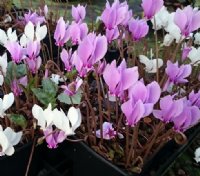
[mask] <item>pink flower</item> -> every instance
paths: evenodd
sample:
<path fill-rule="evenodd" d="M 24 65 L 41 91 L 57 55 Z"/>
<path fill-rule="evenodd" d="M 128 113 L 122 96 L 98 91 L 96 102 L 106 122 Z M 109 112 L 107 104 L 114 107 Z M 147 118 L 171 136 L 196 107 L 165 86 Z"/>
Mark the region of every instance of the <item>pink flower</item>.
<path fill-rule="evenodd" d="M 30 21 L 35 25 L 39 24 L 37 23 L 41 24 L 45 22 L 45 20 L 44 16 L 40 16 L 35 12 L 31 12 L 29 9 L 29 12 L 24 15 L 24 20 L 26 24 Z"/>
<path fill-rule="evenodd" d="M 139 76 L 137 67 L 127 68 L 125 59 L 124 59 L 118 67 L 117 68 L 116 61 L 115 59 L 111 64 L 107 64 L 107 65 L 103 73 L 103 77 L 105 81 L 109 88 L 109 91 L 111 95 L 119 96 L 124 93 L 123 92 L 123 91 L 129 89 L 133 84 L 137 82 Z"/>
<path fill-rule="evenodd" d="M 72 65 L 73 67 L 72 62 L 72 49 L 69 50 L 69 52 L 65 49 L 63 47 L 63 49 L 60 55 L 61 59 L 65 66 L 65 70 L 69 71 L 69 73 L 72 69 Z"/>
<path fill-rule="evenodd" d="M 68 23 L 67 25 L 63 19 L 63 17 L 60 17 L 58 21 L 57 22 L 56 29 L 54 33 L 54 38 L 56 41 L 56 45 L 59 46 L 63 46 L 69 39 L 70 38 L 69 33 L 67 30 L 68 28 Z"/>
<path fill-rule="evenodd" d="M 119 25 L 127 26 L 129 20 L 130 20 L 132 16 L 132 12 L 133 11 L 129 10 L 129 7 L 126 1 L 122 3 L 119 2 L 119 0 L 115 0 L 112 5 L 112 7 L 109 2 L 110 1 L 107 1 L 105 10 L 103 12 L 101 16 L 101 20 L 102 20 L 106 28 L 110 30 L 113 29 Z"/>
<path fill-rule="evenodd" d="M 73 23 L 69 26 L 68 33 L 68 34 L 72 42 L 72 44 L 78 44 L 86 37 L 88 32 L 88 28 L 86 23 L 79 23 L 71 22 Z"/>
<path fill-rule="evenodd" d="M 18 96 L 22 94 L 23 90 L 20 86 L 20 84 L 24 86 L 25 88 L 27 85 L 27 76 L 25 76 L 21 78 L 17 80 L 18 79 L 14 79 L 11 84 L 11 89 L 15 96 Z"/>
<path fill-rule="evenodd" d="M 153 18 L 154 15 L 163 7 L 164 1 L 162 0 L 142 0 L 142 4 L 141 5 L 144 11 L 144 14 L 147 19 L 149 19 Z"/>
<path fill-rule="evenodd" d="M 58 143 L 62 143 L 66 138 L 67 136 L 64 131 L 53 131 L 53 130 L 52 126 L 50 126 L 43 131 L 43 132 L 47 143 L 49 148 L 52 149 L 57 148 L 58 144 Z"/>
<path fill-rule="evenodd" d="M 107 51 L 107 40 L 105 36 L 98 35 L 97 37 L 95 33 L 90 33 L 85 37 L 78 47 L 78 51 L 73 54 L 73 61 L 76 68 L 79 73 L 80 76 L 83 77 L 87 74 L 87 71 L 91 69 L 95 63 L 99 62 L 105 55 Z"/>
<path fill-rule="evenodd" d="M 11 55 L 13 61 L 18 64 L 19 63 L 21 62 L 24 57 L 25 49 L 21 47 L 22 46 L 18 44 L 20 43 L 13 41 L 15 42 L 8 41 L 6 45 L 5 46 L 7 50 L 8 50 Z"/>
<path fill-rule="evenodd" d="M 180 28 L 182 35 L 187 36 L 185 37 L 189 36 L 190 33 L 200 28 L 200 10 L 199 12 L 197 8 L 194 9 L 190 6 L 188 6 L 183 9 L 177 9 L 175 13 L 174 20 L 175 24 Z"/>
<path fill-rule="evenodd" d="M 142 19 L 143 20 L 135 19 L 131 19 L 129 23 L 129 30 L 131 33 L 132 38 L 134 41 L 138 41 L 139 40 L 147 35 L 149 30 L 149 26 L 148 26 L 146 21 Z"/>
<path fill-rule="evenodd" d="M 116 134 L 116 132 L 112 126 L 112 124 L 108 122 L 104 122 L 102 127 L 103 129 L 103 139 L 109 140 L 115 138 Z M 101 138 L 100 130 L 97 130 L 96 132 L 96 136 L 97 138 Z"/>
<path fill-rule="evenodd" d="M 82 79 L 78 79 L 77 77 L 76 81 L 74 81 L 67 86 L 65 85 L 63 85 L 60 87 L 64 89 L 64 93 L 68 95 L 68 96 L 72 96 L 76 94 L 78 91 L 83 82 L 83 80 Z"/>
<path fill-rule="evenodd" d="M 81 6 L 79 3 L 77 7 L 72 6 L 72 15 L 73 19 L 77 22 L 75 23 L 82 22 L 85 18 L 86 14 L 86 10 L 84 6 Z"/>

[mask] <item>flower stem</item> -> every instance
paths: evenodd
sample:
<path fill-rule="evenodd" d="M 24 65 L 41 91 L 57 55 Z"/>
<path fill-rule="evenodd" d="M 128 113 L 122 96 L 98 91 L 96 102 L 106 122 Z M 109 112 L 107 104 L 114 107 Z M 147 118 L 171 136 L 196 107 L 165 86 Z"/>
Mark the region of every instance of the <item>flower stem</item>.
<path fill-rule="evenodd" d="M 103 143 L 103 114 L 102 109 L 101 94 L 100 83 L 98 74 L 96 72 L 96 79 L 98 94 L 98 107 L 99 111 L 100 125 L 99 123 L 100 127 L 100 139 L 102 145 Z"/>

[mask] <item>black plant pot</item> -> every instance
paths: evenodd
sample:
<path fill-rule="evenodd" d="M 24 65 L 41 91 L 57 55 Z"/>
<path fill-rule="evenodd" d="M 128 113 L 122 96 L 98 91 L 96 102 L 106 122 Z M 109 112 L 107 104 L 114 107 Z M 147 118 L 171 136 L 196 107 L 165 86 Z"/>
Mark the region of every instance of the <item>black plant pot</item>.
<path fill-rule="evenodd" d="M 32 142 L 30 142 L 17 149 L 16 149 L 15 153 L 11 156 L 4 156 L 0 157 L 0 175 L 3 176 L 24 176 L 26 171 L 29 159 L 29 157 L 31 153 L 32 146 Z M 39 170 L 41 165 L 40 164 L 38 148 L 36 147 L 33 155 L 32 162 L 31 162 L 28 176 L 36 176 Z"/>
<path fill-rule="evenodd" d="M 98 154 L 86 144 L 83 142 L 78 142 L 74 143 L 66 141 L 60 145 L 57 149 L 49 149 L 45 146 L 41 153 L 43 157 L 43 167 L 42 172 L 37 176 L 99 176 L 163 176 L 167 169 L 180 154 L 184 152 L 200 131 L 200 125 L 199 125 L 187 131 L 188 142 L 184 145 L 180 145 L 176 144 L 173 140 L 169 141 L 162 149 L 146 163 L 143 169 L 142 173 L 138 174 L 134 173 L 129 173 L 121 168 L 113 164 Z"/>
<path fill-rule="evenodd" d="M 190 144 L 195 138 L 200 131 L 200 125 L 197 125 L 191 129 L 186 132 L 186 137 L 187 135 L 188 139 L 187 143 L 183 145 L 179 145 L 173 140 L 169 141 L 162 149 L 146 163 L 143 169 L 142 173 L 138 174 L 133 173 L 129 173 L 122 169 L 116 166 L 102 157 L 84 143 L 74 143 L 73 146 L 73 161 L 74 159 L 73 166 L 73 176 L 80 176 L 84 175 L 91 176 L 95 175 L 96 176 L 151 176 L 163 176 L 167 169 L 178 156 L 185 151 Z"/>

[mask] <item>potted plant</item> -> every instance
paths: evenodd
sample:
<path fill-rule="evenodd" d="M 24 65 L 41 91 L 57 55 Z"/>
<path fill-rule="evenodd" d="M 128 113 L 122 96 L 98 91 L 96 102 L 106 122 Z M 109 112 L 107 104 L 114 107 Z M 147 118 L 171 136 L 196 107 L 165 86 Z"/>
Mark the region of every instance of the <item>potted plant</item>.
<path fill-rule="evenodd" d="M 48 9 L 46 5 L 39 13 L 30 11 L 24 14 L 23 18 L 17 20 L 18 25 L 15 29 L 1 30 L 0 43 L 8 50 L 1 57 L 1 83 L 4 96 L 1 102 L 1 118 L 2 155 L 13 154 L 13 145 L 22 145 L 28 141 L 32 141 L 33 143 L 26 173 L 28 172 L 35 145 L 45 140 L 49 149 L 55 149 L 65 140 L 71 141 L 62 153 L 73 162 L 73 174 L 78 176 L 82 174 L 93 175 L 95 171 L 97 175 L 135 175 L 141 173 L 160 149 L 173 139 L 179 144 L 187 143 L 186 131 L 197 124 L 200 118 L 200 106 L 198 45 L 200 44 L 199 33 L 190 35 L 200 27 L 198 20 L 200 12 L 189 6 L 171 13 L 163 5 L 163 0 L 151 1 L 143 0 L 141 5 L 145 16 L 141 19 L 133 17 L 132 12 L 127 3 L 116 0 L 111 5 L 108 1 L 100 19 L 104 27 L 102 34 L 90 31 L 88 25 L 84 21 L 86 14 L 85 6 L 72 7 L 73 22 L 66 22 L 62 16 L 55 23 L 48 19 Z M 108 49 L 114 46 L 119 52 L 119 58 L 111 58 L 111 63 L 107 63 L 104 58 Z M 146 21 L 151 21 L 155 36 L 148 35 L 149 29 Z M 52 158 L 46 148 L 40 151 L 40 158 L 44 156 Z M 53 47 L 55 43 L 58 55 L 54 58 Z M 8 138 L 7 130 L 13 137 L 14 142 Z M 94 169 L 81 170 L 89 165 Z M 47 36 L 49 40 L 49 45 L 43 41 Z"/>

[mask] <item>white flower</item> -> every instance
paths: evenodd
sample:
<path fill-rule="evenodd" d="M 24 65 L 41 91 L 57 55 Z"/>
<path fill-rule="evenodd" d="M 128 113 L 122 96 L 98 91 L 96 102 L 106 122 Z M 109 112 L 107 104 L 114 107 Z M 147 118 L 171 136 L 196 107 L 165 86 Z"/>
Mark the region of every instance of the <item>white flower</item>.
<path fill-rule="evenodd" d="M 188 57 L 191 61 L 191 64 L 195 66 L 197 66 L 200 62 L 200 46 L 197 50 L 195 47 L 192 47 L 192 50 L 189 52 Z"/>
<path fill-rule="evenodd" d="M 6 53 L 2 56 L 0 56 L 0 72 L 1 70 L 0 75 L 0 86 L 2 86 L 4 81 L 4 78 L 6 75 L 8 62 L 7 64 L 7 54 Z"/>
<path fill-rule="evenodd" d="M 139 58 L 140 62 L 144 64 L 145 66 L 145 71 L 149 73 L 156 73 L 157 71 L 157 59 L 150 59 L 143 55 L 139 55 Z M 163 60 L 158 58 L 158 68 L 162 67 L 163 63 Z"/>
<path fill-rule="evenodd" d="M 8 32 L 6 34 L 5 31 L 1 29 L 0 30 L 0 44 L 4 46 L 6 45 L 8 41 L 14 42 L 18 40 L 17 35 L 15 30 L 13 31 L 12 32 L 12 28 L 10 28 L 6 31 Z"/>
<path fill-rule="evenodd" d="M 195 34 L 194 37 L 195 38 L 194 43 L 198 45 L 200 45 L 200 33 L 199 32 Z"/>
<path fill-rule="evenodd" d="M 174 41 L 174 37 L 172 35 L 168 34 L 166 34 L 164 38 L 163 45 L 166 46 L 170 46 L 173 41 Z"/>
<path fill-rule="evenodd" d="M 20 39 L 20 45 L 24 47 L 26 46 L 29 41 L 34 41 L 35 39 L 40 42 L 42 40 L 46 37 L 47 33 L 47 29 L 46 25 L 40 26 L 39 22 L 36 27 L 36 30 L 32 22 L 29 21 L 26 25 L 24 29 L 24 33 Z"/>
<path fill-rule="evenodd" d="M 0 117 L 3 118 L 4 118 L 5 114 L 5 111 L 9 108 L 11 107 L 14 102 L 14 95 L 11 91 L 11 93 L 4 95 L 3 100 L 0 98 Z"/>
<path fill-rule="evenodd" d="M 154 19 L 151 20 L 151 21 L 153 25 L 153 29 L 159 30 L 160 29 L 164 27 L 164 28 L 168 25 L 169 17 L 169 12 L 168 12 L 166 7 L 164 5 L 158 13 L 156 13 L 155 17 L 156 27 L 155 29 Z"/>
<path fill-rule="evenodd" d="M 196 149 L 194 155 L 195 155 L 194 159 L 197 163 L 200 162 L 200 147 Z"/>
<path fill-rule="evenodd" d="M 0 126 L 0 145 L 1 147 L 0 156 L 6 155 L 11 156 L 13 153 L 14 155 L 14 148 L 13 146 L 18 144 L 22 136 L 22 132 L 15 132 L 9 127 L 8 127 L 3 131 L 1 124 Z"/>
<path fill-rule="evenodd" d="M 80 110 L 73 107 L 69 108 L 67 116 L 65 114 L 62 109 L 60 110 L 57 109 L 51 110 L 51 104 L 49 104 L 48 108 L 43 111 L 43 109 L 39 106 L 35 104 L 32 109 L 32 113 L 35 119 L 36 118 L 38 122 L 38 125 L 44 130 L 53 125 L 54 125 L 59 129 L 65 132 L 67 136 L 68 135 L 73 135 L 75 130 L 80 126 L 81 122 L 81 115 Z"/>
<path fill-rule="evenodd" d="M 63 78 L 59 77 L 61 76 L 57 74 L 52 74 L 50 79 L 56 84 L 57 84 L 58 86 L 59 82 L 64 82 Z"/>

